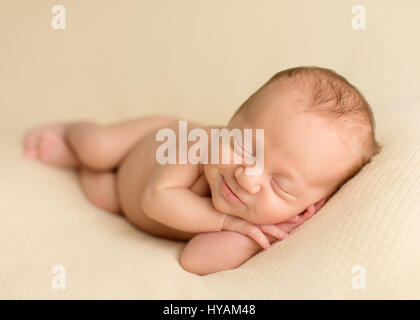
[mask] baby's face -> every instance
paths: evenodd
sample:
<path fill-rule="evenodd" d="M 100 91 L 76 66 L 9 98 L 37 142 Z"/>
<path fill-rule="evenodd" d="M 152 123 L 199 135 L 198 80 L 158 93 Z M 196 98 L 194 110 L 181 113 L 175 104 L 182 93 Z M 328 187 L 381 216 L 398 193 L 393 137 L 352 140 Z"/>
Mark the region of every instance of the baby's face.
<path fill-rule="evenodd" d="M 293 96 L 282 96 L 274 98 L 269 96 L 263 98 L 259 98 L 257 102 L 263 107 L 256 114 L 251 114 L 247 111 L 241 112 L 229 121 L 227 128 L 231 130 L 238 127 L 243 132 L 244 128 L 264 129 L 264 167 L 262 173 L 258 175 L 248 175 L 243 168 L 254 166 L 245 163 L 235 164 L 232 159 L 231 164 L 212 164 L 204 165 L 204 171 L 211 190 L 213 204 L 218 211 L 235 216 L 256 224 L 271 224 L 285 221 L 302 212 L 309 206 L 330 195 L 333 190 L 334 185 L 344 173 L 350 160 L 348 150 L 342 141 L 332 129 L 326 119 L 306 113 L 300 113 L 305 102 Z M 253 149 L 255 153 L 255 130 L 253 130 L 254 142 Z M 231 142 L 231 156 L 234 150 L 234 146 Z"/>

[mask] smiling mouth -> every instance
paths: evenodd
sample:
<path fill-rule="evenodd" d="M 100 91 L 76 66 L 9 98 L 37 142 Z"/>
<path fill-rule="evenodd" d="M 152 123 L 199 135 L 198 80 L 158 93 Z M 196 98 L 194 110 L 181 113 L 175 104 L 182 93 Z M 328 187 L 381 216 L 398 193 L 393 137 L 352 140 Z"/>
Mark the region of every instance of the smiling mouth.
<path fill-rule="evenodd" d="M 245 203 L 242 201 L 240 199 L 233 191 L 226 182 L 223 176 L 222 175 L 221 183 L 221 187 L 222 193 L 225 198 L 232 203 L 237 204 L 241 204 L 239 205 L 245 206 Z"/>

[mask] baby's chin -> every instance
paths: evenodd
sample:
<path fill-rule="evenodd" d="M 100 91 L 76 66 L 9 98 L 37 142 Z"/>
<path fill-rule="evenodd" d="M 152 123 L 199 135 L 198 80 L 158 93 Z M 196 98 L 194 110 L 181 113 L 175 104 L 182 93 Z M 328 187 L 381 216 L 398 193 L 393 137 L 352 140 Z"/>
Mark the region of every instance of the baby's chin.
<path fill-rule="evenodd" d="M 230 215 L 234 215 L 234 214 L 231 209 L 224 204 L 223 201 L 216 199 L 216 197 L 212 196 L 212 203 L 214 207 L 217 211 L 221 213 Z"/>
<path fill-rule="evenodd" d="M 219 199 L 219 200 L 214 197 L 212 197 L 212 202 L 215 209 L 219 212 L 227 215 L 236 217 L 241 218 L 245 220 L 246 219 L 232 208 L 226 205 L 222 199 Z"/>

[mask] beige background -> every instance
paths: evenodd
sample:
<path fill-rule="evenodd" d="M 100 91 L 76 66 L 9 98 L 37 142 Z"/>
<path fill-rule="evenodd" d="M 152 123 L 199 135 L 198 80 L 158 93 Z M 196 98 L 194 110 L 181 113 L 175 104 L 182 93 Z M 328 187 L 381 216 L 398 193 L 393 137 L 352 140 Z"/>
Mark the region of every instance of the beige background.
<path fill-rule="evenodd" d="M 299 65 L 318 65 L 334 69 L 360 88 L 375 109 L 382 108 L 383 97 L 375 95 L 378 88 L 388 92 L 404 77 L 419 72 L 420 43 L 415 41 L 420 25 L 418 17 L 420 6 L 418 1 L 402 1 L 397 5 L 392 1 L 267 1 L 243 0 L 213 1 L 102 1 L 5 1 L 0 3 L 1 39 L 0 62 L 2 119 L 1 123 L 2 137 L 34 123 L 49 120 L 88 117 L 105 121 L 151 113 L 169 113 L 224 124 L 237 107 L 277 71 Z M 357 3 L 366 6 L 367 30 L 353 30 L 351 26 L 351 7 Z M 52 18 L 51 9 L 56 4 L 63 4 L 67 11 L 67 30 L 52 30 L 50 23 Z M 415 83 L 400 93 L 412 95 Z M 401 94 L 386 93 L 392 98 L 402 98 Z"/>
<path fill-rule="evenodd" d="M 420 28 L 420 2 L 416 1 L 327 1 L 186 0 L 128 1 L 40 1 L 2 0 L 0 4 L 0 160 L 0 298 L 184 298 L 188 299 L 215 298 L 279 299 L 284 298 L 420 298 L 419 253 L 419 150 L 420 136 L 417 124 L 420 112 L 419 70 L 420 45 L 417 39 Z M 270 251 L 259 254 L 238 269 L 203 277 L 189 274 L 178 265 L 177 259 L 183 244 L 154 238 L 135 229 L 125 221 L 92 207 L 82 195 L 74 173 L 23 160 L 20 156 L 20 142 L 25 128 L 47 121 L 88 118 L 108 122 L 153 113 L 170 114 L 211 123 L 225 124 L 236 108 L 276 72 L 299 65 L 317 65 L 334 69 L 359 88 L 371 104 L 376 117 L 378 139 L 385 147 L 383 152 L 331 200 L 315 218 L 300 228 L 286 241 L 276 244 Z M 67 290 L 51 290 L 51 267 L 59 263 L 67 269 Z M 64 5 L 67 11 L 67 30 L 53 30 L 51 8 L 58 4 Z M 365 266 L 367 273 L 367 290 L 353 290 L 351 267 L 359 264 Z M 365 5 L 367 30 L 353 30 L 351 7 L 357 4 Z"/>

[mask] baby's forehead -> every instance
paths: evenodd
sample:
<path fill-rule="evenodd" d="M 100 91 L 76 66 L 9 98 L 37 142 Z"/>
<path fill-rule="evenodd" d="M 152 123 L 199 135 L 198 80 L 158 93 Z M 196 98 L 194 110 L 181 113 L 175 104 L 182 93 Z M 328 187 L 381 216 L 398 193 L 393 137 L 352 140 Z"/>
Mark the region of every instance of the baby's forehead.
<path fill-rule="evenodd" d="M 315 147 L 322 144 L 324 150 L 318 148 L 317 152 L 327 152 L 333 148 L 337 154 L 337 148 L 348 147 L 344 141 L 347 135 L 337 119 L 314 112 L 308 106 L 308 100 L 298 95 L 288 95 L 265 101 L 259 101 L 262 103 L 241 115 L 241 124 L 242 128 L 264 129 L 265 148 L 271 149 L 282 148 L 286 146 L 290 148 Z M 309 143 L 306 147 L 305 143 Z"/>
<path fill-rule="evenodd" d="M 296 105 L 281 106 L 273 104 L 271 105 L 263 106 L 252 112 L 248 112 L 243 116 L 243 120 L 246 127 L 258 129 L 264 129 L 266 134 L 272 136 L 283 135 L 285 130 L 290 129 L 298 125 L 300 115 L 303 109 L 301 105 L 296 104 Z"/>
<path fill-rule="evenodd" d="M 318 158 L 321 164 L 324 162 L 338 162 L 345 161 L 351 156 L 350 152 L 352 149 L 338 128 L 335 127 L 331 120 L 313 116 L 307 116 L 305 117 L 293 117 L 284 121 L 266 121 L 264 128 L 264 144 L 265 154 L 269 157 L 275 158 L 278 153 L 282 154 L 286 153 L 296 160 L 302 158 L 312 161 Z"/>
<path fill-rule="evenodd" d="M 309 96 L 304 94 L 300 91 L 293 90 L 295 91 L 286 92 L 280 91 L 281 92 L 263 94 L 261 98 L 257 100 L 245 110 L 243 117 L 248 121 L 263 124 L 282 121 L 285 120 L 309 110 L 311 105 Z"/>

